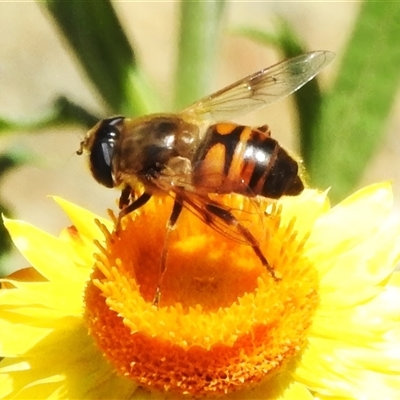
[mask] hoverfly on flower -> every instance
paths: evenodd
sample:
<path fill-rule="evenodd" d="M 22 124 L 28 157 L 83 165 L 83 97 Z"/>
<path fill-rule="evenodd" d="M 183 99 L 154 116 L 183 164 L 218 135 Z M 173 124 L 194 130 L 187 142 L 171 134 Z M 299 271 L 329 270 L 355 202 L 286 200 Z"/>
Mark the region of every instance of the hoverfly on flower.
<path fill-rule="evenodd" d="M 88 132 L 77 153 L 88 152 L 91 171 L 95 179 L 103 186 L 121 188 L 120 206 L 117 227 L 124 216 L 144 205 L 151 197 L 169 194 L 174 198 L 174 204 L 167 226 L 167 236 L 174 227 L 183 208 L 187 208 L 214 229 L 237 241 L 251 246 L 263 265 L 276 281 L 279 277 L 262 252 L 257 239 L 247 227 L 233 214 L 231 209 L 210 195 L 235 193 L 250 197 L 260 196 L 276 200 L 285 195 L 299 195 L 304 189 L 297 162 L 271 136 L 268 126 L 253 127 L 226 122 L 238 115 L 253 111 L 287 96 L 302 87 L 332 61 L 334 53 L 326 51 L 314 51 L 284 61 L 255 73 L 195 103 L 177 114 L 154 114 L 134 119 L 118 116 L 102 120 Z M 161 285 L 166 268 L 167 245 L 161 260 L 160 273 L 154 303 L 158 303 Z M 138 187 L 145 189 L 139 194 Z"/>

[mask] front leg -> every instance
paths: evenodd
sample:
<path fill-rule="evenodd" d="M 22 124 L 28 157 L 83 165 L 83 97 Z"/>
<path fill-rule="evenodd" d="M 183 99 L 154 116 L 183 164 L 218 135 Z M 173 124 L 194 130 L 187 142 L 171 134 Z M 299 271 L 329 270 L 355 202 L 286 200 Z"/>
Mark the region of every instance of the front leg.
<path fill-rule="evenodd" d="M 121 210 L 129 205 L 132 200 L 132 196 L 131 198 L 132 192 L 132 188 L 128 185 L 127 185 L 122 189 L 118 205 L 120 210 Z"/>
<path fill-rule="evenodd" d="M 115 229 L 117 232 L 120 230 L 121 222 L 122 218 L 128 214 L 141 207 L 149 201 L 152 196 L 151 194 L 144 192 L 141 196 L 125 207 L 120 211 L 118 216 Z M 125 188 L 124 187 L 120 200 L 120 202 L 122 197 L 123 198 L 125 199 L 126 193 L 123 192 L 127 189 Z M 130 196 L 129 194 L 128 199 Z"/>

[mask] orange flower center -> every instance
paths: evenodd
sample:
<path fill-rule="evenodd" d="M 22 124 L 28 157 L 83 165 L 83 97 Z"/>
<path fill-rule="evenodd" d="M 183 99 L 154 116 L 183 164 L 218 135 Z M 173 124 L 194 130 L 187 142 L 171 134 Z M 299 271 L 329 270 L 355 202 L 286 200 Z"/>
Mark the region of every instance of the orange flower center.
<path fill-rule="evenodd" d="M 166 223 L 172 204 L 169 200 L 152 201 L 135 214 L 125 217 L 121 231 L 117 233 L 108 233 L 103 226 L 105 243 L 96 257 L 95 267 L 85 293 L 86 309 L 85 317 L 91 334 L 106 357 L 120 373 L 151 389 L 194 395 L 219 395 L 242 389 L 269 378 L 298 353 L 306 342 L 308 328 L 318 301 L 318 274 L 303 255 L 304 238 L 295 231 L 295 220 L 284 223 L 278 205 L 269 205 L 269 213 L 264 215 L 261 225 L 257 213 L 247 213 L 245 217 L 251 226 L 264 233 L 261 248 L 273 269 L 283 278 L 276 282 L 262 265 L 250 246 L 238 243 L 217 233 L 188 212 L 183 212 L 176 229 L 171 233 L 168 243 L 167 268 L 161 289 L 162 293 L 159 308 L 152 304 L 159 275 L 160 260 L 164 245 Z M 251 210 L 248 199 L 236 196 L 226 198 L 236 208 Z"/>

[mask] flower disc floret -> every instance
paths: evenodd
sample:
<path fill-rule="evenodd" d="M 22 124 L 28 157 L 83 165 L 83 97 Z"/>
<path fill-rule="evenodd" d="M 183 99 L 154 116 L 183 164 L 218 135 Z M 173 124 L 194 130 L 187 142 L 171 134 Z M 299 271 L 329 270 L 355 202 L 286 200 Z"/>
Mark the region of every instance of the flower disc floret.
<path fill-rule="evenodd" d="M 282 218 L 281 208 L 275 204 L 262 204 L 269 213 L 264 215 L 262 227 L 265 239 L 260 247 L 281 280 L 276 281 L 260 262 L 250 246 L 238 243 L 210 228 L 189 212 L 184 212 L 176 229 L 168 240 L 167 269 L 162 285 L 161 303 L 158 308 L 152 303 L 159 274 L 160 261 L 165 241 L 165 227 L 172 204 L 170 200 L 153 200 L 138 212 L 125 217 L 120 232 L 110 232 L 103 226 L 105 241 L 98 249 L 96 265 L 85 293 L 86 311 L 85 318 L 91 334 L 105 355 L 119 372 L 147 388 L 197 396 L 229 393 L 255 384 L 272 376 L 304 347 L 314 312 L 318 304 L 318 274 L 303 253 L 305 237 L 294 229 L 295 220 Z M 234 196 L 226 199 L 234 209 L 242 209 L 254 227 L 260 214 L 250 212 L 252 204 L 245 198 Z"/>

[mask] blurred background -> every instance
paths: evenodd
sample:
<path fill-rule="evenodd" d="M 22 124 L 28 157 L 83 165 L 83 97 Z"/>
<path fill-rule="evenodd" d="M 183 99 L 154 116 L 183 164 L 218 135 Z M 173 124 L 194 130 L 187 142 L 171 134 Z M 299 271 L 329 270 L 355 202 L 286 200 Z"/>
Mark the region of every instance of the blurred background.
<path fill-rule="evenodd" d="M 108 207 L 115 209 L 118 192 L 101 187 L 91 177 L 84 158 L 75 154 L 91 120 L 119 113 L 140 114 L 144 111 L 172 111 L 262 68 L 273 64 L 298 51 L 329 50 L 336 53 L 336 60 L 320 74 L 318 82 L 322 100 L 317 95 L 315 103 L 323 119 L 310 130 L 331 139 L 336 133 L 341 136 L 337 143 L 331 147 L 321 139 L 323 149 L 310 161 L 313 171 L 320 165 L 322 178 L 314 171 L 311 175 L 311 185 L 324 189 L 337 186 L 344 189 L 334 194 L 334 202 L 356 188 L 375 182 L 393 180 L 396 209 L 400 211 L 400 98 L 398 92 L 398 76 L 391 68 L 399 69 L 399 37 L 393 34 L 396 22 L 386 20 L 388 14 L 395 20 L 396 9 L 386 10 L 379 25 L 370 15 L 375 14 L 361 2 L 220 2 L 212 10 L 185 10 L 180 2 L 104 2 L 106 9 L 94 2 L 80 14 L 78 2 L 0 2 L 0 146 L 1 162 L 0 199 L 6 215 L 25 220 L 55 235 L 68 224 L 67 218 L 47 195 L 60 196 L 104 216 Z M 121 103 L 108 101 L 85 71 L 77 42 L 64 34 L 70 29 L 80 37 L 94 25 L 94 42 L 102 36 L 106 43 L 113 35 L 112 21 L 106 23 L 103 17 L 112 5 L 134 53 L 135 69 L 129 79 L 137 77 L 140 83 Z M 266 123 L 283 146 L 299 153 L 307 146 L 307 134 L 301 131 L 301 109 L 296 108 L 295 95 L 237 120 L 257 127 Z M 358 177 L 353 184 L 342 184 L 339 178 L 324 173 L 325 169 L 346 170 L 343 160 L 335 161 L 335 151 L 348 148 L 354 151 L 344 159 L 351 166 L 356 159 Z M 105 52 L 102 61 L 93 56 L 92 67 L 111 67 L 117 61 L 120 42 L 109 40 L 108 46 L 115 52 Z M 4 247 L 1 268 L 2 274 L 27 265 L 14 251 L 9 257 Z M 205 43 L 211 49 L 192 54 L 202 43 L 191 38 L 193 25 L 203 30 Z M 112 91 L 114 83 L 111 69 L 108 78 L 103 78 L 102 86 Z M 204 83 L 191 88 L 190 73 L 196 85 L 199 73 L 206 77 Z M 129 99 L 143 95 L 144 100 L 129 108 Z M 379 110 L 378 121 L 369 122 L 371 110 Z M 361 66 L 353 76 L 347 71 L 358 62 Z M 59 104 L 67 104 L 67 116 L 61 114 L 66 110 Z M 83 52 L 91 56 L 90 46 Z M 347 123 L 352 114 L 356 122 Z M 370 146 L 360 158 L 364 146 Z M 103 49 L 101 42 L 93 45 Z M 342 111 L 338 111 L 339 98 Z M 374 127 L 369 131 L 364 126 Z"/>

